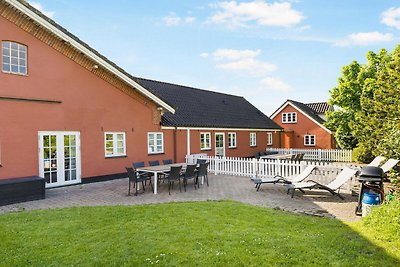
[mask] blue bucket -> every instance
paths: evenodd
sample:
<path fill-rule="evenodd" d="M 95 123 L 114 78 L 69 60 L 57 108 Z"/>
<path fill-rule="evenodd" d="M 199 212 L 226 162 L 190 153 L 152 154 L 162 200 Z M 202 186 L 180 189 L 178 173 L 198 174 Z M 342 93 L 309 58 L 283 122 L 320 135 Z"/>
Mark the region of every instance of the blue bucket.
<path fill-rule="evenodd" d="M 370 193 L 364 193 L 363 196 L 362 203 L 370 205 L 379 205 L 381 201 L 380 200 L 380 195 L 376 193 L 372 192 L 368 192 Z"/>

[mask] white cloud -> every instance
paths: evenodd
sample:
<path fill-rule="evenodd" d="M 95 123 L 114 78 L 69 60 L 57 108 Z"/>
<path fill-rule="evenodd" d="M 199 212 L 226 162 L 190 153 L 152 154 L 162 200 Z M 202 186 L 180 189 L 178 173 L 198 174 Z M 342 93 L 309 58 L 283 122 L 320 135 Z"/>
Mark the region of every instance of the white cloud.
<path fill-rule="evenodd" d="M 243 59 L 254 58 L 258 56 L 261 52 L 261 50 L 260 49 L 256 50 L 245 50 L 225 49 L 216 49 L 218 50 L 214 51 L 212 55 L 213 55 L 214 59 L 219 60 L 238 60 Z"/>
<path fill-rule="evenodd" d="M 350 34 L 346 39 L 340 40 L 334 43 L 334 45 L 339 46 L 364 46 L 377 44 L 387 42 L 389 42 L 393 40 L 393 35 L 389 33 L 386 34 L 377 32 L 366 32 L 364 33 L 358 33 Z"/>
<path fill-rule="evenodd" d="M 271 90 L 283 92 L 287 92 L 291 90 L 291 86 L 287 84 L 280 79 L 276 77 L 266 77 L 260 81 L 260 85 L 264 88 L 268 90 Z"/>
<path fill-rule="evenodd" d="M 387 10 L 382 13 L 382 18 L 381 22 L 386 25 L 389 26 L 394 27 L 400 30 L 400 6 L 399 8 L 395 8 L 393 7 Z"/>
<path fill-rule="evenodd" d="M 29 0 L 29 4 L 35 8 L 48 17 L 52 19 L 54 18 L 55 12 L 53 11 L 44 10 L 43 6 L 40 3 L 36 2 L 30 2 Z"/>
<path fill-rule="evenodd" d="M 208 58 L 209 54 L 210 53 L 203 52 L 205 53 L 201 53 L 200 56 L 203 58 Z"/>
<path fill-rule="evenodd" d="M 167 26 L 176 26 L 184 24 L 192 24 L 196 19 L 196 18 L 191 16 L 185 17 L 180 17 L 176 15 L 176 14 L 172 12 L 167 16 L 164 17 L 163 20 Z"/>
<path fill-rule="evenodd" d="M 246 50 L 224 49 L 216 49 L 211 55 L 213 60 L 217 61 L 216 68 L 221 69 L 235 71 L 249 75 L 254 76 L 262 76 L 277 69 L 276 66 L 271 63 L 259 60 L 256 58 L 261 54 L 261 50 Z M 210 55 L 207 53 L 202 53 L 201 56 L 203 57 L 207 57 Z"/>
<path fill-rule="evenodd" d="M 230 70 L 237 71 L 243 71 L 251 75 L 256 76 L 261 76 L 273 71 L 276 70 L 276 66 L 273 64 L 265 62 L 259 61 L 251 58 L 249 59 L 243 59 L 235 61 L 225 63 L 217 64 L 216 67 L 220 69 Z"/>
<path fill-rule="evenodd" d="M 301 12 L 294 10 L 289 2 L 275 2 L 270 4 L 263 0 L 254 0 L 256 1 L 238 3 L 235 1 L 229 1 L 219 2 L 210 6 L 218 10 L 214 15 L 209 18 L 209 21 L 216 24 L 224 24 L 232 28 L 249 26 L 246 24 L 253 22 L 259 25 L 266 26 L 278 26 L 289 27 L 300 23 L 305 17 Z"/>

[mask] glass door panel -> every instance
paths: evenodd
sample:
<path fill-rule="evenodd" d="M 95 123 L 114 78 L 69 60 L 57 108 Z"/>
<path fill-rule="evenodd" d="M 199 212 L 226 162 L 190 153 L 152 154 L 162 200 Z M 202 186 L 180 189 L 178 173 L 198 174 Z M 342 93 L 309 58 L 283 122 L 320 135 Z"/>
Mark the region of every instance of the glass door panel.
<path fill-rule="evenodd" d="M 220 157 L 224 157 L 225 155 L 224 135 L 224 133 L 216 133 L 215 136 L 215 155 Z"/>

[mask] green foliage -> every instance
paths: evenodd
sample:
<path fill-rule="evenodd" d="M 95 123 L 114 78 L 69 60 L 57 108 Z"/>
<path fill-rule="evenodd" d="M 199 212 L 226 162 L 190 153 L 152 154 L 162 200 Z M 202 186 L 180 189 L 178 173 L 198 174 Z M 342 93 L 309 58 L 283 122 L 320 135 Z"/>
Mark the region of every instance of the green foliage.
<path fill-rule="evenodd" d="M 394 249 L 400 252 L 400 200 L 397 195 L 397 198 L 382 205 L 374 209 L 373 212 L 363 219 L 360 223 L 361 227 L 367 232 L 370 236 L 374 236 L 374 239 L 380 243 L 391 243 Z"/>
<path fill-rule="evenodd" d="M 377 54 L 370 52 L 367 55 L 368 62 L 364 65 L 354 62 L 343 68 L 342 75 L 339 79 L 338 86 L 331 91 L 330 103 L 340 108 L 328 114 L 326 125 L 335 132 L 337 142 L 341 148 L 351 149 L 355 148 L 355 158 L 358 161 L 367 162 L 377 155 L 384 155 L 387 157 L 400 157 L 400 133 L 399 129 L 400 123 L 400 46 L 398 46 L 392 54 L 383 49 Z"/>
<path fill-rule="evenodd" d="M 379 235 L 366 238 L 359 232 L 366 230 L 361 226 L 347 225 L 337 220 L 292 214 L 275 210 L 251 206 L 229 201 L 215 202 L 203 202 L 175 203 L 152 205 L 104 207 L 86 207 L 52 210 L 42 210 L 0 215 L 0 266 L 146 266 L 151 265 L 174 266 L 399 266 L 400 254 L 391 248 L 394 240 L 390 243 L 385 239 L 378 245 L 372 243 Z"/>

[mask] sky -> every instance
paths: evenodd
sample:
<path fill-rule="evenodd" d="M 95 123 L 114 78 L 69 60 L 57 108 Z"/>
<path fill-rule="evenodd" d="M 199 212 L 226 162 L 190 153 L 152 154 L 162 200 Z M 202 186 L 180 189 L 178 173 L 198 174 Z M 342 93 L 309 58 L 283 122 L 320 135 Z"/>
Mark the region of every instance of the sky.
<path fill-rule="evenodd" d="M 342 67 L 354 61 L 365 63 L 367 51 L 377 52 L 383 48 L 392 52 L 400 40 L 400 1 L 383 0 L 340 0 L 234 1 L 156 0 L 31 0 L 30 3 L 83 41 L 134 76 L 189 86 L 197 88 L 242 96 L 268 116 L 287 100 L 291 99 L 306 103 L 323 102 L 329 100 L 329 91 L 336 86 Z"/>

